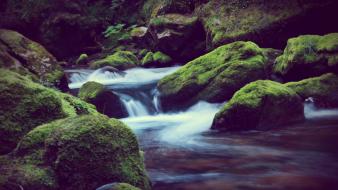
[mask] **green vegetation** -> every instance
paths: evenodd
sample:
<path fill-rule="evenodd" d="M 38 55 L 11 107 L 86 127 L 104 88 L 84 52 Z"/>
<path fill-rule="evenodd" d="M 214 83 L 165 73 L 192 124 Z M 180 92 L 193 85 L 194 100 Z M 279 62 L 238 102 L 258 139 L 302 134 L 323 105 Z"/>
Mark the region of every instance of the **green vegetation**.
<path fill-rule="evenodd" d="M 288 80 L 297 80 L 315 76 L 331 71 L 338 71 L 338 33 L 334 33 L 323 36 L 313 35 L 305 35 L 294 38 L 289 39 L 286 47 L 283 54 L 276 59 L 276 63 L 274 67 L 274 71 L 282 76 Z"/>
<path fill-rule="evenodd" d="M 135 136 L 128 127 L 121 122 L 115 119 L 110 119 L 104 116 L 83 115 L 55 121 L 35 128 L 23 137 L 14 153 L 16 159 L 7 163 L 9 167 L 26 168 L 22 172 L 22 177 L 13 179 L 18 183 L 24 185 L 25 190 L 27 188 L 23 182 L 34 185 L 37 189 L 41 188 L 40 184 L 45 181 L 59 188 L 76 189 L 94 189 L 103 184 L 109 183 L 113 181 L 120 182 L 125 182 L 143 189 L 150 189 L 150 185 L 144 169 L 143 162 L 139 152 L 138 144 Z M 9 171 L 6 175 L 11 176 L 16 174 Z M 36 178 L 43 181 L 35 181 Z"/>
<path fill-rule="evenodd" d="M 162 67 L 169 66 L 172 61 L 172 58 L 165 54 L 161 52 L 158 51 L 154 53 L 152 52 L 148 52 L 144 57 L 142 60 L 141 65 L 147 67 Z"/>
<path fill-rule="evenodd" d="M 328 73 L 321 76 L 302 80 L 303 81 L 285 83 L 287 84 L 284 85 L 292 89 L 300 95 L 304 100 L 311 97 L 315 102 L 316 105 L 322 107 L 338 107 L 338 77 L 337 75 L 332 73 Z"/>
<path fill-rule="evenodd" d="M 188 63 L 171 75 L 165 77 L 159 81 L 158 88 L 161 93 L 163 99 L 163 103 L 178 102 L 180 103 L 190 101 L 195 98 L 195 99 L 221 102 L 231 97 L 236 91 L 249 82 L 266 78 L 265 67 L 266 58 L 263 54 L 263 51 L 255 44 L 251 42 L 237 42 L 222 46 L 209 53 L 198 58 Z"/>
<path fill-rule="evenodd" d="M 291 89 L 282 85 L 282 84 L 276 82 L 265 80 L 258 80 L 247 85 L 237 91 L 228 103 L 216 114 L 212 127 L 214 129 L 234 131 L 237 130 L 243 130 L 256 129 L 263 130 L 289 123 L 303 120 L 304 116 L 302 99 Z"/>
<path fill-rule="evenodd" d="M 84 84 L 80 89 L 78 97 L 83 100 L 85 101 L 89 101 L 96 98 L 99 94 L 103 92 L 105 89 L 104 85 L 101 84 L 96 82 L 88 82 Z"/>
<path fill-rule="evenodd" d="M 139 61 L 138 59 L 132 52 L 128 51 L 118 51 L 112 55 L 108 56 L 105 58 L 91 63 L 90 67 L 93 68 L 99 68 L 105 66 L 110 66 L 114 67 L 118 69 L 125 69 L 134 67 L 138 65 Z"/>
<path fill-rule="evenodd" d="M 35 127 L 41 124 L 57 119 L 79 114 L 86 113 L 86 114 L 90 113 L 94 114 L 97 113 L 94 106 L 88 104 L 76 98 L 66 94 L 61 93 L 55 90 L 44 87 L 39 84 L 33 82 L 28 78 L 8 70 L 0 69 L 0 75 L 2 76 L 0 79 L 0 100 L 1 104 L 0 109 L 0 120 L 2 124 L 0 127 L 0 141 L 2 145 L 0 152 L 1 154 L 6 153 L 13 149 L 22 136 Z"/>

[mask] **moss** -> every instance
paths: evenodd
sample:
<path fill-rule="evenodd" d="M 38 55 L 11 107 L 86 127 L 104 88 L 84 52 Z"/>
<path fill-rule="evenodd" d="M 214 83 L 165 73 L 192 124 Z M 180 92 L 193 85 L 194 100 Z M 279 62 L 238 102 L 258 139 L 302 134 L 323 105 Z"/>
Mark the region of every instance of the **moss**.
<path fill-rule="evenodd" d="M 125 182 L 143 189 L 150 189 L 149 181 L 146 175 L 144 168 L 143 161 L 139 153 L 139 149 L 136 137 L 128 127 L 121 122 L 115 119 L 110 119 L 101 115 L 84 115 L 62 119 L 36 127 L 23 137 L 14 153 L 15 159 L 5 159 L 1 166 L 14 168 L 14 170 L 4 173 L 10 178 L 14 178 L 16 183 L 22 184 L 25 189 L 33 186 L 25 184 L 35 184 L 34 189 L 44 189 L 42 184 L 52 184 L 60 189 L 93 189 L 112 182 Z M 22 168 L 18 172 L 18 168 Z"/>
<path fill-rule="evenodd" d="M 159 51 L 158 51 L 154 53 L 153 57 L 154 61 L 162 64 L 169 63 L 172 61 L 171 57 L 170 57 L 167 55 Z"/>
<path fill-rule="evenodd" d="M 90 64 L 91 68 L 99 68 L 105 66 L 112 66 L 119 69 L 125 69 L 130 68 L 136 66 L 139 62 L 137 58 L 132 52 L 126 51 L 119 51 L 101 60 L 96 61 Z"/>
<path fill-rule="evenodd" d="M 2 76 L 0 79 L 0 100 L 1 104 L 0 109 L 0 119 L 2 124 L 0 127 L 0 139 L 1 144 L 6 145 L 1 147 L 1 153 L 7 153 L 16 146 L 16 144 L 23 135 L 33 128 L 41 124 L 57 119 L 78 114 L 78 110 L 74 104 L 75 102 L 84 106 L 79 109 L 83 112 L 92 113 L 96 113 L 95 109 L 93 106 L 79 100 L 66 94 L 61 93 L 55 90 L 44 87 L 39 84 L 33 82 L 28 78 L 8 70 L 0 69 L 0 75 Z"/>
<path fill-rule="evenodd" d="M 154 59 L 153 58 L 154 53 L 150 52 L 148 52 L 144 57 L 142 60 L 141 64 L 144 65 L 150 64 L 153 63 Z"/>
<path fill-rule="evenodd" d="M 9 56 L 6 60 L 11 57 L 10 61 L 14 62 L 8 67 L 19 72 L 22 71 L 22 66 L 33 75 L 37 76 L 44 85 L 51 86 L 58 83 L 62 76 L 63 76 L 63 72 L 55 57 L 50 54 L 44 47 L 37 43 L 14 31 L 2 29 L 0 31 L 0 41 L 2 41 L 2 46 L 0 47 L 2 51 L 7 52 Z M 6 46 L 5 50 L 3 46 L 4 46 Z"/>
<path fill-rule="evenodd" d="M 172 62 L 172 58 L 169 56 L 159 51 L 158 51 L 154 53 L 152 52 L 148 52 L 144 57 L 142 60 L 141 65 L 147 67 L 163 67 L 170 66 L 171 62 Z"/>
<path fill-rule="evenodd" d="M 96 82 L 86 82 L 81 88 L 79 92 L 79 98 L 85 101 L 89 101 L 95 98 L 101 93 L 103 92 L 105 88 L 104 85 L 101 84 Z"/>
<path fill-rule="evenodd" d="M 324 36 L 312 35 L 305 35 L 294 38 L 289 39 L 286 47 L 283 54 L 276 59 L 276 63 L 274 67 L 274 71 L 278 74 L 282 75 L 285 79 L 290 80 L 298 80 L 314 76 L 317 76 L 330 71 L 337 71 L 338 66 L 338 60 L 336 59 L 338 55 L 338 33 L 333 33 Z"/>
<path fill-rule="evenodd" d="M 141 49 L 143 50 L 139 51 L 138 55 L 141 57 L 142 57 L 146 56 L 149 52 L 149 50 L 147 49 Z"/>
<path fill-rule="evenodd" d="M 144 171 L 144 167 L 141 159 L 139 155 L 139 150 L 136 138 L 129 128 L 119 121 L 114 119 L 108 120 L 108 118 L 101 116 L 84 116 L 80 117 L 64 119 L 62 122 L 45 141 L 46 145 L 46 151 L 45 158 L 48 164 L 50 164 L 56 172 L 58 181 L 62 181 L 61 187 L 85 189 L 93 189 L 101 185 L 106 184 L 112 181 L 123 181 L 142 188 L 143 189 L 149 189 L 149 183 Z"/>
<path fill-rule="evenodd" d="M 228 130 L 239 130 L 258 129 L 263 130 L 268 129 L 288 123 L 304 120 L 303 105 L 301 98 L 291 89 L 276 82 L 265 80 L 266 81 L 260 80 L 248 84 L 235 93 L 229 102 L 216 114 L 212 127 L 213 129 Z"/>
<path fill-rule="evenodd" d="M 195 24 L 197 21 L 197 17 L 192 17 L 179 14 L 168 14 L 164 15 L 158 16 L 150 20 L 150 25 L 157 26 L 166 26 L 171 25 L 174 23 L 178 25 L 189 26 Z"/>
<path fill-rule="evenodd" d="M 198 58 L 188 63 L 173 74 L 165 77 L 159 81 L 158 88 L 161 93 L 161 97 L 164 102 L 178 102 L 183 103 L 195 98 L 195 100 L 200 99 L 211 101 L 223 101 L 231 97 L 233 93 L 247 83 L 256 80 L 265 78 L 265 66 L 266 58 L 263 54 L 263 51 L 255 44 L 251 42 L 237 42 L 222 46 L 209 53 Z"/>
<path fill-rule="evenodd" d="M 140 189 L 133 186 L 129 184 L 125 183 L 120 183 L 116 184 L 113 188 L 113 190 L 140 190 Z"/>
<path fill-rule="evenodd" d="M 326 107 L 338 107 L 338 96 L 337 98 L 338 90 L 338 77 L 336 74 L 330 73 L 329 74 L 325 74 L 319 77 L 315 77 L 296 82 L 289 82 L 284 85 L 292 89 L 296 92 L 304 99 L 310 98 L 310 97 L 314 99 L 315 103 L 319 106 Z"/>
<path fill-rule="evenodd" d="M 75 63 L 76 65 L 85 64 L 88 60 L 88 55 L 86 54 L 81 54 L 78 58 Z"/>

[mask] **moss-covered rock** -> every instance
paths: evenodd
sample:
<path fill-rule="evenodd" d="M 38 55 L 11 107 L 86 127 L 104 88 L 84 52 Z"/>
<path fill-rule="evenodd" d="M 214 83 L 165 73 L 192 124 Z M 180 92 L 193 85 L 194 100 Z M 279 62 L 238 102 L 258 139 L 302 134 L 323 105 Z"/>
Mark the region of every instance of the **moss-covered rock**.
<path fill-rule="evenodd" d="M 102 84 L 95 82 L 86 82 L 80 89 L 78 94 L 79 98 L 96 106 L 96 107 L 99 112 L 104 114 L 110 117 L 119 118 L 125 117 L 128 116 L 122 103 L 119 98 L 115 93 L 110 90 L 105 88 Z"/>
<path fill-rule="evenodd" d="M 284 85 L 292 89 L 300 95 L 303 99 L 312 98 L 317 106 L 324 107 L 338 107 L 338 77 L 336 74 L 330 73 L 329 74 L 325 74 L 319 77 L 317 77 L 301 80 L 303 81 L 285 83 L 287 84 Z"/>
<path fill-rule="evenodd" d="M 195 14 L 201 19 L 207 34 L 207 44 L 208 48 L 212 49 L 224 44 L 242 40 L 245 41 L 252 41 L 263 47 L 269 47 L 279 49 L 285 47 L 285 43 L 289 38 L 300 35 L 309 33 L 320 34 L 337 31 L 338 27 L 327 21 L 338 16 L 336 10 L 338 7 L 338 3 L 332 0 L 314 1 L 312 0 L 299 2 L 292 0 L 275 0 L 271 1 L 261 0 L 210 0 L 195 9 Z"/>
<path fill-rule="evenodd" d="M 143 189 L 150 189 L 150 184 L 145 172 L 136 137 L 126 125 L 115 119 L 108 119 L 106 116 L 82 115 L 59 120 L 37 127 L 28 133 L 20 142 L 16 150 L 3 161 L 0 167 L 10 169 L 2 170 L 7 178 L 0 183 L 0 186 L 9 183 L 21 185 L 25 189 L 30 189 L 27 184 L 33 184 L 36 189 L 59 189 L 74 190 L 76 189 L 91 190 L 112 182 L 125 182 Z M 26 167 L 29 166 L 35 170 L 28 169 L 23 171 L 21 178 L 16 178 L 18 171 L 9 168 Z M 50 184 L 48 188 L 41 185 L 44 181 L 34 181 L 29 173 L 33 173 L 37 178 L 46 179 L 46 184 Z"/>
<path fill-rule="evenodd" d="M 167 55 L 163 53 L 158 51 L 159 52 L 152 53 L 154 52 L 149 52 L 146 54 L 142 60 L 141 65 L 145 67 L 169 67 L 172 62 L 172 58 Z"/>
<path fill-rule="evenodd" d="M 222 102 L 230 98 L 233 94 L 247 83 L 260 79 L 264 79 L 267 78 L 265 64 L 267 60 L 262 49 L 252 42 L 236 42 L 218 48 L 213 51 L 194 60 L 188 63 L 174 73 L 161 79 L 158 84 L 158 88 L 161 94 L 161 101 L 164 107 L 169 107 L 170 105 L 181 104 L 189 102 L 194 102 L 198 100 L 204 100 L 212 102 Z"/>
<path fill-rule="evenodd" d="M 43 86 L 33 82 L 28 78 L 8 70 L 0 69 L 0 119 L 1 123 L 0 128 L 0 144 L 2 145 L 0 149 L 0 154 L 7 153 L 14 148 L 21 137 L 33 128 L 41 124 L 57 119 L 84 113 L 88 114 L 89 113 L 95 114 L 97 113 L 94 106 L 86 103 L 74 97 Z"/>
<path fill-rule="evenodd" d="M 298 80 L 306 78 L 320 75 L 324 73 L 331 72 L 338 72 L 338 33 L 332 33 L 324 36 L 312 35 L 307 35 L 301 36 L 294 38 L 289 39 L 286 47 L 283 54 L 276 59 L 276 63 L 274 67 L 274 71 L 288 81 L 293 80 Z"/>
<path fill-rule="evenodd" d="M 259 80 L 246 85 L 237 92 L 234 95 L 231 99 L 216 115 L 212 125 L 212 129 L 233 131 L 254 129 L 261 130 L 270 129 L 285 124 L 300 121 L 304 119 L 303 101 L 293 90 L 276 82 L 265 80 Z"/>
<path fill-rule="evenodd" d="M 35 76 L 43 83 L 47 85 L 57 85 L 60 81 L 63 74 L 62 69 L 54 56 L 49 53 L 44 47 L 37 43 L 14 31 L 10 30 L 0 29 L 0 67 L 9 69 L 14 70 L 22 74 L 26 74 L 30 75 Z"/>
<path fill-rule="evenodd" d="M 88 55 L 86 54 L 81 54 L 77 59 L 75 63 L 77 65 L 86 64 L 88 61 Z"/>
<path fill-rule="evenodd" d="M 139 60 L 138 59 L 132 52 L 128 51 L 119 51 L 111 55 L 106 57 L 106 58 L 90 63 L 90 67 L 93 68 L 99 68 L 105 66 L 110 66 L 114 67 L 118 69 L 126 69 L 134 67 L 138 65 L 139 64 Z"/>
<path fill-rule="evenodd" d="M 138 188 L 126 183 L 111 183 L 113 184 L 108 184 L 103 186 L 99 188 L 96 189 L 98 190 L 142 190 Z"/>
<path fill-rule="evenodd" d="M 177 60 L 185 62 L 185 61 L 190 60 L 204 53 L 205 45 L 205 34 L 202 26 L 199 21 L 197 17 L 189 15 L 171 14 L 166 14 L 151 19 L 149 24 L 147 33 L 145 37 L 145 42 L 152 50 L 157 51 L 157 50 L 162 52 Z"/>

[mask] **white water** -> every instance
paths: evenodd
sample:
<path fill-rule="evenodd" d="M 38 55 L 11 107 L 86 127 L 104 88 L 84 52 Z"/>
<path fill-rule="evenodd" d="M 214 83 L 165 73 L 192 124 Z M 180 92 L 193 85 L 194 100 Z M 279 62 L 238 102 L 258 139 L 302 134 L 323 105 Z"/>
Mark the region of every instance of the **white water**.
<path fill-rule="evenodd" d="M 169 68 L 146 69 L 138 68 L 128 70 L 121 74 L 102 69 L 95 70 L 68 70 L 67 72 L 71 74 L 69 87 L 72 89 L 79 88 L 88 81 L 94 81 L 105 85 L 119 96 L 129 116 L 121 120 L 129 126 L 137 133 L 141 133 L 142 131 L 147 129 L 158 130 L 158 140 L 170 143 L 193 143 L 193 139 L 191 137 L 205 131 L 209 130 L 214 116 L 219 109 L 220 104 L 212 104 L 205 102 L 200 102 L 184 111 L 180 111 L 176 113 L 163 113 L 161 107 L 158 91 L 156 89 L 157 82 L 163 77 L 176 71 L 179 67 L 171 67 Z"/>
<path fill-rule="evenodd" d="M 168 68 L 163 68 L 151 69 L 137 68 L 128 70 L 123 73 L 113 72 L 104 68 L 96 70 L 68 70 L 67 72 L 71 74 L 69 87 L 72 89 L 80 87 L 88 81 L 95 81 L 105 85 L 119 96 L 129 116 L 121 120 L 133 129 L 137 134 L 149 129 L 156 130 L 160 141 L 179 144 L 191 144 L 195 143 L 193 137 L 205 131 L 208 131 L 214 117 L 221 105 L 219 104 L 212 104 L 205 102 L 200 102 L 191 107 L 186 110 L 174 113 L 162 113 L 161 104 L 159 100 L 159 94 L 156 89 L 157 82 L 163 77 L 176 71 L 179 67 L 172 67 Z M 304 112 L 307 119 L 326 118 L 338 116 L 338 109 L 317 109 L 311 101 L 305 104 Z"/>

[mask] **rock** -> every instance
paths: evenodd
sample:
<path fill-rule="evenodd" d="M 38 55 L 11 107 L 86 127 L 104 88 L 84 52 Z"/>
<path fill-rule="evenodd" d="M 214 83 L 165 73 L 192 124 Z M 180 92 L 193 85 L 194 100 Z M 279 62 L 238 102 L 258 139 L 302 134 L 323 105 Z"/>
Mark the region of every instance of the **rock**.
<path fill-rule="evenodd" d="M 307 35 L 301 36 L 294 38 L 289 39 L 286 47 L 283 54 L 276 59 L 276 63 L 274 67 L 274 71 L 288 81 L 294 81 L 316 76 L 329 72 L 334 72 L 338 73 L 338 33 L 332 33 L 324 36 L 312 35 Z"/>
<path fill-rule="evenodd" d="M 106 115 L 109 117 L 120 118 L 128 116 L 123 105 L 118 96 L 110 90 L 106 89 L 102 84 L 95 82 L 86 82 L 80 89 L 78 94 L 79 98 L 96 106 L 97 110 L 101 113 Z"/>
<path fill-rule="evenodd" d="M 142 190 L 138 188 L 130 185 L 131 184 L 123 183 L 112 183 L 110 184 L 109 184 L 102 186 L 101 187 L 96 189 L 97 190 Z"/>
<path fill-rule="evenodd" d="M 173 1 L 161 0 L 146 0 L 143 6 L 142 14 L 145 19 L 148 20 L 157 16 L 166 14 L 171 13 L 187 14 L 191 14 L 193 12 L 194 8 L 194 0 L 177 0 Z"/>
<path fill-rule="evenodd" d="M 315 104 L 320 107 L 338 107 L 338 77 L 337 75 L 332 73 L 328 73 L 321 76 L 302 80 L 303 81 L 285 83 L 287 84 L 284 85 L 292 89 L 300 95 L 304 100 L 308 98 L 312 98 L 313 99 Z"/>
<path fill-rule="evenodd" d="M 154 53 L 150 52 L 147 53 L 142 60 L 141 65 L 145 67 L 169 67 L 172 62 L 172 58 L 165 54 L 162 54 L 164 53 L 158 51 Z"/>
<path fill-rule="evenodd" d="M 126 51 L 119 51 L 111 55 L 106 57 L 106 58 L 90 63 L 90 67 L 96 69 L 105 66 L 111 66 L 122 70 L 134 67 L 138 65 L 139 64 L 139 60 L 138 59 L 132 52 Z"/>
<path fill-rule="evenodd" d="M 301 121 L 304 119 L 303 100 L 291 89 L 282 85 L 282 84 L 276 82 L 265 80 L 258 80 L 245 86 L 235 93 L 229 102 L 225 104 L 223 108 L 216 114 L 212 125 L 212 129 L 232 131 L 247 130 L 264 130 L 269 129 L 293 122 Z"/>
<path fill-rule="evenodd" d="M 323 34 L 336 31 L 338 30 L 338 26 L 328 21 L 338 16 L 337 10 L 338 6 L 337 1 L 328 0 L 318 1 L 313 0 L 305 1 L 283 0 L 276 0 L 272 1 L 260 0 L 251 1 L 245 0 L 229 0 L 225 1 L 219 0 L 211 0 L 206 3 L 199 6 L 195 9 L 195 15 L 198 15 L 203 24 L 207 34 L 207 45 L 210 50 L 221 45 L 237 41 L 252 41 L 263 47 L 269 47 L 279 49 L 285 47 L 285 42 L 292 37 L 304 34 Z"/>
<path fill-rule="evenodd" d="M 76 61 L 76 63 L 74 64 L 78 65 L 82 65 L 88 63 L 88 55 L 86 54 L 81 54 Z"/>
<path fill-rule="evenodd" d="M 80 114 L 98 114 L 94 106 L 80 100 L 67 94 L 64 94 L 53 89 L 47 88 L 37 83 L 32 82 L 30 79 L 8 70 L 0 69 L 0 129 L 0 144 L 2 145 L 0 148 L 0 154 L 4 154 L 10 152 L 16 145 L 23 135 L 35 127 L 44 123 L 57 119 Z"/>
<path fill-rule="evenodd" d="M 134 38 L 140 38 L 144 37 L 148 29 L 147 27 L 141 26 L 142 27 L 137 27 L 132 29 L 130 32 L 131 37 Z"/>
<path fill-rule="evenodd" d="M 2 68 L 6 68 L 17 71 L 20 73 L 25 74 L 31 75 L 38 78 L 43 84 L 51 86 L 52 85 L 58 85 L 63 75 L 62 69 L 54 56 L 49 53 L 44 47 L 37 43 L 14 31 L 10 30 L 0 29 L 0 65 Z"/>
<path fill-rule="evenodd" d="M 59 120 L 37 127 L 28 133 L 20 142 L 16 150 L 6 158 L 2 157 L 6 162 L 0 165 L 1 169 L 8 168 L 4 173 L 5 179 L 0 182 L 0 187 L 7 183 L 19 184 L 25 189 L 53 189 L 75 190 L 76 189 L 91 190 L 113 181 L 118 182 L 124 182 L 146 190 L 150 189 L 149 179 L 146 175 L 142 159 L 140 155 L 136 137 L 128 127 L 121 122 L 115 119 L 110 119 L 101 115 L 82 115 Z M 32 179 L 31 173 L 42 176 L 40 178 L 49 180 L 36 180 Z M 28 169 L 18 173 L 16 168 L 24 168 L 29 166 L 35 170 Z"/>
<path fill-rule="evenodd" d="M 164 108 L 180 104 L 180 105 L 191 102 L 193 103 L 199 100 L 203 100 L 211 102 L 222 102 L 228 99 L 238 90 L 246 84 L 259 79 L 264 79 L 267 77 L 266 70 L 266 63 L 267 59 L 264 55 L 263 50 L 255 44 L 251 42 L 236 42 L 234 43 L 222 46 L 209 53 L 198 58 L 188 63 L 172 74 L 165 77 L 159 81 L 158 86 L 161 96 L 161 102 Z"/>
<path fill-rule="evenodd" d="M 145 39 L 147 45 L 153 50 L 160 51 L 168 55 L 176 60 L 183 62 L 190 60 L 204 53 L 205 46 L 204 42 L 205 38 L 204 30 L 199 22 L 197 17 L 177 14 L 168 14 L 164 15 L 158 16 L 150 20 L 148 29 Z"/>

